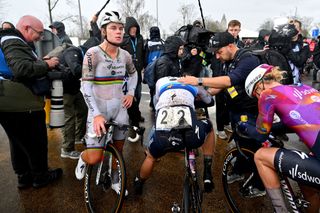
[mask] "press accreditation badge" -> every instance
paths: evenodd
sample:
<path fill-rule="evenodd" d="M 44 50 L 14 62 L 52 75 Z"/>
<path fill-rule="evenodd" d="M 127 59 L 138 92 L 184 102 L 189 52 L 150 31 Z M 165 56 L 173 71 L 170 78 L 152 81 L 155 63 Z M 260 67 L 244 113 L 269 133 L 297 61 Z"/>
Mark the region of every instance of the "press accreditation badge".
<path fill-rule="evenodd" d="M 179 126 L 179 120 L 184 119 L 187 124 L 184 125 L 188 125 L 192 126 L 192 119 L 191 115 L 190 108 L 185 106 L 178 106 L 176 107 L 170 107 L 162 108 L 158 111 L 156 123 L 156 130 L 169 130 L 175 127 Z"/>
<path fill-rule="evenodd" d="M 233 85 L 231 88 L 230 86 L 227 90 L 231 98 L 235 98 L 238 94 L 238 93 Z"/>

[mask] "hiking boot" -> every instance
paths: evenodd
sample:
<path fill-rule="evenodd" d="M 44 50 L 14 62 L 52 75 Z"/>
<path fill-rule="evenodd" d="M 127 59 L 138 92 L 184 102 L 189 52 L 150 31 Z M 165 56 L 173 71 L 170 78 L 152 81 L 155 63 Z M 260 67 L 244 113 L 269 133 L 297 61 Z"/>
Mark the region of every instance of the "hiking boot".
<path fill-rule="evenodd" d="M 83 160 L 81 156 L 81 153 L 77 164 L 77 165 L 75 169 L 75 175 L 78 180 L 84 179 L 83 178 L 85 175 L 86 169 L 86 165 L 87 165 Z"/>
<path fill-rule="evenodd" d="M 246 198 L 252 198 L 264 196 L 266 195 L 266 191 L 265 190 L 261 190 L 257 188 L 255 188 L 251 186 L 250 186 L 243 192 L 239 192 Z"/>
<path fill-rule="evenodd" d="M 112 178 L 111 182 L 112 181 L 111 187 L 118 195 L 120 194 L 121 186 L 121 180 L 119 176 L 120 171 L 116 170 L 112 170 L 112 175 L 111 173 Z M 128 191 L 126 188 L 125 192 L 125 196 L 128 196 Z"/>
<path fill-rule="evenodd" d="M 78 159 L 79 159 L 80 153 L 80 152 L 76 151 L 72 151 L 68 152 L 63 150 L 65 149 L 61 149 L 61 155 L 59 155 L 63 158 Z"/>
<path fill-rule="evenodd" d="M 143 182 L 141 179 L 141 177 L 140 179 L 137 175 L 134 179 L 134 193 L 137 195 L 142 195 L 143 189 L 144 180 Z"/>
<path fill-rule="evenodd" d="M 32 186 L 33 179 L 31 174 L 30 173 L 26 173 L 24 174 L 18 175 L 18 186 L 16 186 L 20 189 L 28 188 L 28 187 Z"/>
<path fill-rule="evenodd" d="M 226 135 L 225 131 L 217 131 L 217 133 L 216 133 L 220 139 L 224 140 L 228 138 L 227 133 Z"/>
<path fill-rule="evenodd" d="M 242 175 L 235 173 L 230 174 L 232 175 L 227 175 L 227 183 L 229 184 L 233 183 L 237 181 L 243 180 L 245 178 L 244 175 Z"/>
<path fill-rule="evenodd" d="M 60 168 L 56 168 L 58 169 L 49 169 L 46 173 L 41 175 L 37 175 L 34 177 L 33 184 L 32 184 L 34 188 L 40 188 L 45 186 L 54 181 L 58 179 L 62 176 L 63 172 L 64 171 Z"/>

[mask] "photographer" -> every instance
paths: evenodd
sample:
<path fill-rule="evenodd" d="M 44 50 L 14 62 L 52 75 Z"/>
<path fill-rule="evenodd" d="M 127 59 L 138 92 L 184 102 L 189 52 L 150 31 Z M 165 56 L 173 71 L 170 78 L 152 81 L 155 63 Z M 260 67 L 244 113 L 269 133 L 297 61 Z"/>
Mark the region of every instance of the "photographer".
<path fill-rule="evenodd" d="M 44 61 L 39 59 L 34 51 L 27 43 L 40 40 L 43 36 L 44 31 L 42 22 L 34 16 L 27 15 L 20 18 L 15 29 L 8 29 L 0 32 L 0 36 L 2 40 L 9 36 L 11 38 L 2 42 L 1 47 L 8 65 L 13 74 L 13 80 L 0 80 L 0 87 L 3 91 L 0 91 L 0 122 L 6 133 L 9 139 L 12 164 L 14 170 L 18 177 L 18 188 L 25 188 L 31 186 L 38 188 L 42 187 L 58 179 L 62 174 L 62 168 L 48 170 L 48 145 L 44 106 L 44 96 L 34 94 L 30 87 L 24 86 L 27 84 L 32 85 L 38 79 L 47 75 L 48 71 L 56 66 L 59 62 L 58 58 L 54 57 Z"/>
<path fill-rule="evenodd" d="M 60 63 L 64 66 L 63 70 L 66 74 L 66 77 L 63 81 L 63 99 L 65 118 L 65 125 L 62 130 L 64 141 L 63 139 L 61 150 L 61 157 L 63 158 L 78 159 L 80 154 L 78 151 L 75 151 L 75 142 L 81 142 L 85 134 L 86 130 L 86 125 L 87 115 L 88 109 L 82 94 L 80 91 L 80 79 L 82 75 L 82 66 L 84 55 L 89 48 L 100 44 L 98 39 L 94 37 L 91 37 L 82 45 L 78 47 L 72 46 L 65 50 L 60 58 Z"/>

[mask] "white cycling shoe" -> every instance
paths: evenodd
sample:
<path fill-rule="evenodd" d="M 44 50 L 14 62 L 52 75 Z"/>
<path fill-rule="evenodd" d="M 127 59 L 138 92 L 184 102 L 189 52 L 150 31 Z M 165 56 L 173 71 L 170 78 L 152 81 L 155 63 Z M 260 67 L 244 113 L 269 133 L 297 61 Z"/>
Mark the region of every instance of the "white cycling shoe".
<path fill-rule="evenodd" d="M 84 178 L 86 170 L 86 165 L 87 165 L 83 160 L 81 156 L 83 154 L 81 153 L 79 158 L 78 161 L 77 165 L 75 169 L 75 175 L 78 180 L 82 180 Z"/>
<path fill-rule="evenodd" d="M 111 187 L 119 196 L 120 192 L 120 183 L 112 183 Z M 125 195 L 126 196 L 128 196 L 128 191 L 126 188 Z"/>

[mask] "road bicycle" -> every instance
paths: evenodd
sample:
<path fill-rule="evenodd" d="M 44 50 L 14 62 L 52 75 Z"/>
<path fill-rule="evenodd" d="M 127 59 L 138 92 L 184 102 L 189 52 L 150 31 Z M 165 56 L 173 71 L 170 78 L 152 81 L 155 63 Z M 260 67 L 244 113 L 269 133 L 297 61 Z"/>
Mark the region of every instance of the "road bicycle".
<path fill-rule="evenodd" d="M 259 175 L 254 162 L 254 152 L 251 150 L 240 146 L 237 140 L 234 140 L 236 145 L 237 146 L 228 151 L 224 157 L 222 171 L 222 183 L 225 196 L 228 206 L 231 212 L 274 212 L 272 203 L 268 196 L 252 197 L 254 185 L 259 180 Z M 303 212 L 303 208 L 307 207 L 309 203 L 303 199 L 302 194 L 296 193 L 287 177 L 280 173 L 278 173 L 283 193 L 289 207 L 291 208 L 291 212 Z M 234 174 L 234 171 L 238 169 L 236 165 L 238 160 L 241 160 L 241 164 L 246 166 L 245 168 L 241 168 L 241 180 L 232 183 L 228 182 L 228 176 Z M 283 142 L 270 134 L 268 140 L 272 145 L 274 147 L 283 148 Z M 240 133 L 237 126 L 229 139 L 229 143 L 234 137 L 237 134 L 242 137 L 247 137 Z"/>
<path fill-rule="evenodd" d="M 98 164 L 94 165 L 88 165 L 86 171 L 84 185 L 84 194 L 86 207 L 87 211 L 91 213 L 96 212 L 109 212 L 116 213 L 120 212 L 125 197 L 127 180 L 126 175 L 126 169 L 124 160 L 121 152 L 117 149 L 113 143 L 112 137 L 114 132 L 114 128 L 117 127 L 124 131 L 131 127 L 130 126 L 116 123 L 111 121 L 106 123 L 105 125 L 107 133 L 102 136 L 99 140 L 99 142 L 105 141 L 103 152 L 103 156 L 101 160 Z M 117 178 L 120 185 L 119 193 L 116 193 L 112 188 L 112 179 Z M 135 133 L 142 138 L 143 132 L 140 132 L 139 128 L 134 129 Z M 91 137 L 97 136 L 93 134 L 87 136 Z"/>
<path fill-rule="evenodd" d="M 185 144 L 184 155 L 185 169 L 185 173 L 183 187 L 183 196 L 181 209 L 178 203 L 175 202 L 172 207 L 171 211 L 177 213 L 177 212 L 190 213 L 201 213 L 202 211 L 201 205 L 202 201 L 202 191 L 199 184 L 199 176 L 197 171 L 196 160 L 196 154 L 197 150 L 190 148 Z M 180 132 L 184 137 L 183 143 L 184 141 L 185 143 L 186 131 L 193 128 L 189 126 L 187 127 L 182 125 L 173 129 Z"/>

